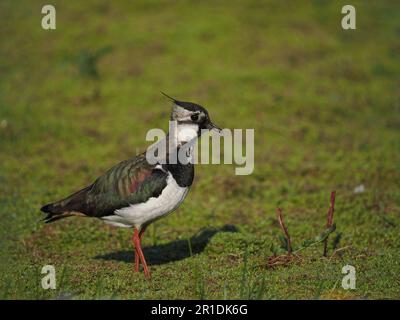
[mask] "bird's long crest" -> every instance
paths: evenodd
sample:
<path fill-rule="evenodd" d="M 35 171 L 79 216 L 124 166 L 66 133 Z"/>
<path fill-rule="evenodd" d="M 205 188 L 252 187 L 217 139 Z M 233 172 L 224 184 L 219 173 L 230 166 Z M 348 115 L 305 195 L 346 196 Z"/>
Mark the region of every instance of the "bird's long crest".
<path fill-rule="evenodd" d="M 162 95 L 163 95 L 173 102 L 176 103 L 179 101 L 175 99 L 165 93 L 161 91 L 160 91 Z"/>

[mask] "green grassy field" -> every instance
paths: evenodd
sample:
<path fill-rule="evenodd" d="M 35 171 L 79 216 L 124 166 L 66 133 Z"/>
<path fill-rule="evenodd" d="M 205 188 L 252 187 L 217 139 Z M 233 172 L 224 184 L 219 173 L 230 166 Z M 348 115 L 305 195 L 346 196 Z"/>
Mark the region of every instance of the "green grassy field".
<path fill-rule="evenodd" d="M 256 1 L 202 1 L 197 3 L 162 1 L 111 2 L 107 1 L 51 1 L 57 10 L 57 30 L 45 31 L 41 27 L 43 1 L 0 1 L 0 230 L 0 299 L 101 298 L 150 299 L 363 299 L 400 298 L 400 147 L 399 143 L 400 113 L 400 5 L 390 1 L 351 1 L 357 10 L 357 30 L 341 29 L 341 9 L 345 1 L 264 2 Z M 180 99 L 197 102 L 207 107 L 215 123 L 226 128 L 255 128 L 255 170 L 251 176 L 235 176 L 233 165 L 197 165 L 194 185 L 182 206 L 174 213 L 150 227 L 144 238 L 144 251 L 153 275 L 151 283 L 133 271 L 132 230 L 109 227 L 95 219 L 71 218 L 44 226 L 40 205 L 59 199 L 90 183 L 112 165 L 146 149 L 145 135 L 150 128 L 167 129 L 170 103 L 160 94 L 161 90 Z M 331 190 L 336 190 L 335 232 L 330 235 L 328 258 L 322 258 L 322 244 L 299 251 L 300 258 L 291 264 L 272 269 L 267 266 L 272 244 L 278 248 L 281 234 L 275 211 L 280 206 L 294 246 L 299 247 L 304 240 L 318 236 L 325 228 Z M 58 285 L 57 290 L 42 290 L 40 283 L 42 266 L 55 265 Z M 356 267 L 356 290 L 343 290 L 341 268 L 347 264 Z M 365 186 L 364 192 L 355 193 L 354 188 Z"/>

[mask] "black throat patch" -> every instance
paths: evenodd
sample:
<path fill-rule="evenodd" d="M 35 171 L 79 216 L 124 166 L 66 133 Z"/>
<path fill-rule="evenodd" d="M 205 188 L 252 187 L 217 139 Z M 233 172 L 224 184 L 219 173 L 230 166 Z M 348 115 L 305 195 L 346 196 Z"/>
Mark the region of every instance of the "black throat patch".
<path fill-rule="evenodd" d="M 188 164 L 184 164 L 178 163 L 176 164 L 164 164 L 163 167 L 164 170 L 168 170 L 172 175 L 176 182 L 180 187 L 188 187 L 192 185 L 194 177 L 194 165 L 190 163 Z"/>

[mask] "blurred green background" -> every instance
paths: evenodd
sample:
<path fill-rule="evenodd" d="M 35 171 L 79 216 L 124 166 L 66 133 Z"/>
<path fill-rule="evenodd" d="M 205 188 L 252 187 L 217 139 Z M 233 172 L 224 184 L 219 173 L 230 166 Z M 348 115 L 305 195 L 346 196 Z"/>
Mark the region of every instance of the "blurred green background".
<path fill-rule="evenodd" d="M 400 298 L 400 208 L 399 170 L 400 84 L 400 4 L 393 1 L 351 1 L 357 11 L 357 30 L 343 30 L 341 8 L 349 1 L 50 1 L 56 8 L 57 30 L 42 30 L 41 25 L 43 1 L 2 1 L 0 5 L 0 251 L 0 297 L 40 299 L 54 298 L 193 299 L 311 299 Z M 133 254 L 130 230 L 113 228 L 93 219 L 72 218 L 48 225 L 42 223 L 41 205 L 65 196 L 90 183 L 113 164 L 135 155 L 146 148 L 145 134 L 150 127 L 167 129 L 170 105 L 160 90 L 180 99 L 199 103 L 207 107 L 213 120 L 224 128 L 255 128 L 255 170 L 251 176 L 235 176 L 232 165 L 197 165 L 195 183 L 186 200 L 176 212 L 152 226 L 144 237 L 145 251 L 154 279 L 147 283 L 142 274 L 133 274 Z M 274 209 L 280 205 L 295 247 L 324 231 L 331 189 L 337 192 L 335 219 L 337 230 L 329 237 L 329 257 L 323 259 L 321 245 L 303 250 L 299 260 L 289 265 L 272 269 L 267 267 L 272 245 L 279 246 L 280 231 Z M 43 290 L 40 285 L 42 265 L 53 264 L 57 272 L 57 290 Z M 341 287 L 342 267 L 347 264 L 355 266 L 357 273 L 356 290 L 346 290 Z"/>

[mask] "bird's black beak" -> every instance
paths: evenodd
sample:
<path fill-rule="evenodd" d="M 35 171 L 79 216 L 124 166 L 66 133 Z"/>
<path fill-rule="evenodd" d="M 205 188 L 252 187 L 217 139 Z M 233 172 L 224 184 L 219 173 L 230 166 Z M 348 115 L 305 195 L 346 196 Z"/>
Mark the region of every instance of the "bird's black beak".
<path fill-rule="evenodd" d="M 219 133 L 223 130 L 210 121 L 206 124 L 206 128 L 211 131 L 211 130 L 215 130 L 214 129 L 218 131 Z"/>

